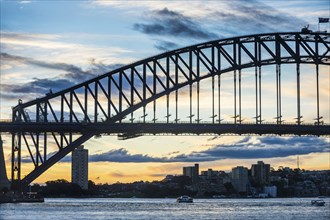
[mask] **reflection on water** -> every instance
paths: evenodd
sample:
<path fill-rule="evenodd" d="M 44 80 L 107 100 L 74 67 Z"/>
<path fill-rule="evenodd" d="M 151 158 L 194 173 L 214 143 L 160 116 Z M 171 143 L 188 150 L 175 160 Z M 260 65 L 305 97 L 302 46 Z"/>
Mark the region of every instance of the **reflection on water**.
<path fill-rule="evenodd" d="M 96 199 L 45 199 L 45 203 L 4 204 L 0 204 L 0 219 L 7 220 L 11 219 L 15 220 L 26 219 L 40 220 L 59 219 L 119 219 L 190 219 L 273 219 L 271 220 L 279 219 L 283 220 L 286 219 L 330 219 L 330 198 L 325 198 L 326 203 L 324 207 L 311 206 L 310 198 L 269 199 L 194 199 L 194 203 L 190 204 L 175 203 L 175 199 L 140 199 L 136 198 L 128 199 L 110 199 L 106 198 L 102 199 Z"/>

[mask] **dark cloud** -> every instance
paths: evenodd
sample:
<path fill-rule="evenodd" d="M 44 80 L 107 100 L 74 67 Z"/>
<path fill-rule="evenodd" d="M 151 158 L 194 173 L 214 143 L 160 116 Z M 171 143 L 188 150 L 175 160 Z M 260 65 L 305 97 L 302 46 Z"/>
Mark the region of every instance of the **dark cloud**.
<path fill-rule="evenodd" d="M 198 161 L 210 161 L 222 159 L 243 159 L 266 158 L 286 157 L 294 155 L 301 155 L 319 152 L 329 152 L 328 148 L 329 144 L 325 139 L 314 137 L 293 137 L 286 139 L 278 137 L 263 137 L 258 139 L 258 143 L 253 143 L 251 138 L 249 137 L 242 141 L 238 142 L 232 145 L 219 145 L 207 150 L 199 152 L 194 152 L 191 154 L 178 156 L 184 159 L 189 159 L 189 161 L 193 161 L 194 157 Z"/>
<path fill-rule="evenodd" d="M 43 79 L 33 78 L 33 81 L 30 82 L 23 85 L 14 85 L 16 86 L 8 85 L 0 85 L 2 86 L 4 91 L 10 91 L 14 93 L 27 94 L 45 94 L 49 92 L 50 90 L 54 91 L 58 91 L 64 88 L 66 88 L 72 86 L 73 82 L 65 79 L 55 79 L 57 78 L 51 79 Z"/>
<path fill-rule="evenodd" d="M 128 176 L 122 173 L 123 172 L 115 171 L 117 172 L 113 172 L 109 173 L 109 176 L 114 177 L 120 178 L 126 176 Z"/>
<path fill-rule="evenodd" d="M 2 94 L 0 95 L 4 98 L 11 99 L 15 98 L 26 99 L 31 99 L 36 97 L 37 96 L 41 96 L 46 94 L 50 92 L 50 91 L 55 92 L 62 90 L 71 86 L 75 84 L 75 82 L 70 80 L 57 78 L 42 79 L 36 78 L 32 78 L 34 79 L 30 82 L 23 84 L 10 85 L 8 84 L 2 84 L 0 90 Z"/>
<path fill-rule="evenodd" d="M 307 24 L 306 22 L 294 16 L 285 13 L 263 3 L 264 2 L 253 0 L 250 1 L 242 0 L 230 1 L 224 2 L 230 10 L 220 8 L 222 7 L 207 8 L 209 15 L 201 20 L 198 18 L 186 16 L 176 11 L 165 8 L 162 10 L 154 11 L 150 11 L 149 22 L 143 23 L 137 23 L 134 25 L 134 29 L 146 34 L 152 35 L 165 36 L 181 37 L 199 39 L 205 39 L 205 40 L 218 38 L 224 36 L 231 36 L 255 33 L 275 32 L 284 31 L 300 31 L 300 28 Z M 156 44 L 156 49 L 164 50 L 164 47 L 157 48 L 158 44 Z M 204 25 L 206 22 L 210 28 Z"/>
<path fill-rule="evenodd" d="M 22 156 L 21 161 L 24 163 L 32 163 L 32 159 L 31 159 L 30 155 L 25 155 L 27 156 Z M 63 162 L 71 162 L 71 156 L 66 156 L 61 160 L 59 161 Z M 48 154 L 47 153 L 47 158 L 49 158 L 53 156 L 57 153 L 57 151 L 53 151 L 55 152 L 52 152 Z"/>
<path fill-rule="evenodd" d="M 167 51 L 180 47 L 178 45 L 172 42 L 164 41 L 157 41 L 155 45 L 154 45 L 158 50 Z"/>
<path fill-rule="evenodd" d="M 81 68 L 74 65 L 63 63 L 51 63 L 37 60 L 26 57 L 12 55 L 7 53 L 2 53 L 0 54 L 2 62 L 17 62 L 40 67 L 53 70 L 62 70 L 66 72 L 54 78 L 33 78 L 30 82 L 23 84 L 7 85 L 1 84 L 1 91 L 6 97 L 6 93 L 14 93 L 16 96 L 21 98 L 21 95 L 24 94 L 43 95 L 51 90 L 55 92 L 69 87 L 75 84 L 92 78 L 95 75 L 87 71 L 83 71 Z"/>
<path fill-rule="evenodd" d="M 51 90 L 55 92 L 68 88 L 78 83 L 80 83 L 92 78 L 99 74 L 103 74 L 105 73 L 123 66 L 123 64 L 116 64 L 106 65 L 101 62 L 97 63 L 94 58 L 91 61 L 91 68 L 87 71 L 82 70 L 80 67 L 71 64 L 61 63 L 51 63 L 37 60 L 26 57 L 12 55 L 7 53 L 1 53 L 0 56 L 2 62 L 17 62 L 40 67 L 52 70 L 62 70 L 65 72 L 53 78 L 33 78 L 30 82 L 23 84 L 7 85 L 9 84 L 2 84 L 0 89 L 3 97 L 8 99 L 17 98 L 22 98 L 22 93 L 25 97 L 29 95 L 39 96 L 47 93 Z"/>
<path fill-rule="evenodd" d="M 94 75 L 87 71 L 83 71 L 81 68 L 71 64 L 61 63 L 52 63 L 36 60 L 30 58 L 19 56 L 11 55 L 7 53 L 1 53 L 1 60 L 9 62 L 11 61 L 23 63 L 33 65 L 44 68 L 56 70 L 62 70 L 67 72 L 62 77 L 74 80 L 80 79 L 81 80 L 85 80 L 89 79 L 94 76 Z"/>
<path fill-rule="evenodd" d="M 288 138 L 274 137 L 262 137 L 255 140 L 249 136 L 235 143 L 230 145 L 218 145 L 206 150 L 197 152 L 193 152 L 189 154 L 183 154 L 172 157 L 153 157 L 148 155 L 138 154 L 130 154 L 127 150 L 122 148 L 109 151 L 104 153 L 92 155 L 89 156 L 89 161 L 94 162 L 99 162 L 138 163 L 143 163 L 156 162 L 160 163 L 181 162 L 200 162 L 213 161 L 225 159 L 246 159 L 269 158 L 286 157 L 294 155 L 302 155 L 320 152 L 329 152 L 329 144 L 325 139 L 316 137 L 292 137 Z"/>
<path fill-rule="evenodd" d="M 209 39 L 214 38 L 212 39 L 218 38 L 216 34 L 208 31 L 201 27 L 198 22 L 193 20 L 193 18 L 188 17 L 181 14 L 177 12 L 169 10 L 165 7 L 163 10 L 153 11 L 151 17 L 152 21 L 147 24 L 138 23 L 134 24 L 134 29 L 146 34 L 162 36 L 166 35 L 168 36 L 183 37 L 199 39 Z"/>
<path fill-rule="evenodd" d="M 166 155 L 171 155 L 180 153 L 180 151 L 174 151 L 169 153 Z"/>
<path fill-rule="evenodd" d="M 210 13 L 210 17 L 216 17 L 219 21 L 219 26 L 218 30 L 224 33 L 235 35 L 244 33 L 244 32 L 248 34 L 253 33 L 259 33 L 285 31 L 300 31 L 299 27 L 301 27 L 306 24 L 304 21 L 293 16 L 284 13 L 279 11 L 274 8 L 263 3 L 259 1 L 228 1 L 228 6 L 234 11 L 230 12 L 219 10 L 215 10 Z"/>
<path fill-rule="evenodd" d="M 183 154 L 172 157 L 154 157 L 142 154 L 131 154 L 125 149 L 115 149 L 104 153 L 89 155 L 89 162 L 106 162 L 129 163 L 148 163 L 152 162 L 161 163 L 184 162 L 206 162 L 227 159 L 250 159 L 286 157 L 296 155 L 306 155 L 312 153 L 330 152 L 329 146 L 329 142 L 325 139 L 317 137 L 292 137 L 288 138 L 276 137 L 263 137 L 256 139 L 251 137 L 247 137 L 231 145 L 218 145 L 206 150 L 197 152 L 193 152 L 189 154 Z M 60 162 L 71 162 L 71 156 L 66 156 Z M 22 157 L 22 162 L 31 162 L 30 156 Z M 48 158 L 52 156 L 55 152 L 48 154 Z M 116 173 L 117 177 L 121 176 Z"/>
<path fill-rule="evenodd" d="M 89 161 L 92 162 L 108 161 L 109 162 L 133 162 L 137 163 L 148 162 L 159 162 L 160 158 L 155 158 L 147 155 L 139 154 L 129 154 L 129 153 L 126 149 L 120 148 L 122 149 L 117 149 L 113 150 L 100 154 L 90 155 L 89 157 Z M 163 158 L 164 161 L 167 158 Z"/>
<path fill-rule="evenodd" d="M 212 137 L 207 139 L 207 141 L 212 141 L 219 138 L 221 136 L 214 136 Z"/>

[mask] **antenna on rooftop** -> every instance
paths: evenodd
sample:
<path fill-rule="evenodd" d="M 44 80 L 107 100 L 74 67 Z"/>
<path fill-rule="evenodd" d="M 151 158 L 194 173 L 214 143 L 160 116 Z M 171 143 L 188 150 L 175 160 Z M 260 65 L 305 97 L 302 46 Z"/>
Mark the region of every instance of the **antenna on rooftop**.
<path fill-rule="evenodd" d="M 299 171 L 299 154 L 297 157 L 297 168 Z"/>

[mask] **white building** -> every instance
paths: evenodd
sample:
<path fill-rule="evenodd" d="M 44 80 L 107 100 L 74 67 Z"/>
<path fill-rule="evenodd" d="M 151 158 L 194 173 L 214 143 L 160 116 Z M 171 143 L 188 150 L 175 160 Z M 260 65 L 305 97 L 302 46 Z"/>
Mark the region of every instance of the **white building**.
<path fill-rule="evenodd" d="M 264 189 L 264 194 L 268 194 L 269 197 L 277 197 L 277 187 L 275 186 L 265 186 Z"/>
<path fill-rule="evenodd" d="M 82 145 L 72 152 L 72 183 L 75 183 L 79 185 L 82 189 L 87 190 L 88 188 L 88 150 L 83 148 L 85 147 Z"/>
<path fill-rule="evenodd" d="M 247 186 L 249 182 L 248 181 L 248 170 L 246 167 L 238 166 L 234 168 L 232 168 L 232 184 L 235 189 L 239 192 L 247 192 Z"/>

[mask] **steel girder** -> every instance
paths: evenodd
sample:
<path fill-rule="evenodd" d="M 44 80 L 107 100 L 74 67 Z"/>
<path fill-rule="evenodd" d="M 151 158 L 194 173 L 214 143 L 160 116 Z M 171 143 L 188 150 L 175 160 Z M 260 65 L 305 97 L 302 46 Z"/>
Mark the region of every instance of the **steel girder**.
<path fill-rule="evenodd" d="M 241 69 L 255 67 L 255 125 L 262 127 L 262 94 L 261 67 L 267 65 L 276 65 L 276 92 L 277 112 L 276 121 L 277 125 L 283 125 L 282 115 L 281 64 L 296 64 L 297 92 L 297 126 L 290 130 L 293 134 L 296 128 L 303 127 L 301 119 L 300 102 L 300 63 L 312 64 L 316 66 L 317 95 L 316 118 L 316 124 L 319 128 L 328 130 L 328 126 L 322 127 L 322 117 L 319 110 L 319 65 L 330 65 L 330 35 L 326 33 L 271 33 L 238 37 L 212 41 L 163 53 L 120 68 L 57 93 L 49 93 L 44 97 L 25 103 L 20 102 L 13 108 L 12 123 L 20 123 L 22 128 L 26 125 L 33 123 L 38 124 L 46 124 L 44 130 L 38 131 L 15 130 L 12 134 L 12 180 L 20 185 L 27 185 L 58 161 L 78 146 L 93 136 L 101 133 L 96 129 L 88 129 L 78 135 L 74 135 L 76 130 L 47 132 L 47 127 L 62 124 L 83 124 L 91 128 L 96 124 L 101 123 L 108 124 L 121 123 L 126 117 L 130 117 L 130 122 L 134 124 L 134 112 L 142 108 L 142 123 L 148 122 L 147 115 L 152 117 L 148 120 L 156 123 L 157 99 L 166 97 L 166 123 L 170 124 L 179 122 L 178 91 L 185 87 L 189 87 L 189 123 L 198 123 L 202 120 L 199 115 L 199 84 L 203 79 L 212 78 L 212 124 L 221 124 L 220 92 L 218 93 L 218 108 L 215 107 L 215 99 L 216 76 L 218 76 L 218 87 L 220 91 L 221 77 L 224 73 L 234 72 L 234 125 L 242 125 L 241 82 Z M 35 168 L 32 172 L 22 179 L 21 174 L 21 155 L 22 145 L 26 146 Z M 192 98 L 192 87 L 197 84 L 197 115 L 193 115 Z M 175 102 L 174 119 L 170 120 L 169 95 L 175 93 Z M 47 149 L 50 141 L 58 147 L 54 154 L 50 156 Z M 151 114 L 147 111 L 146 106 L 152 102 Z"/>

